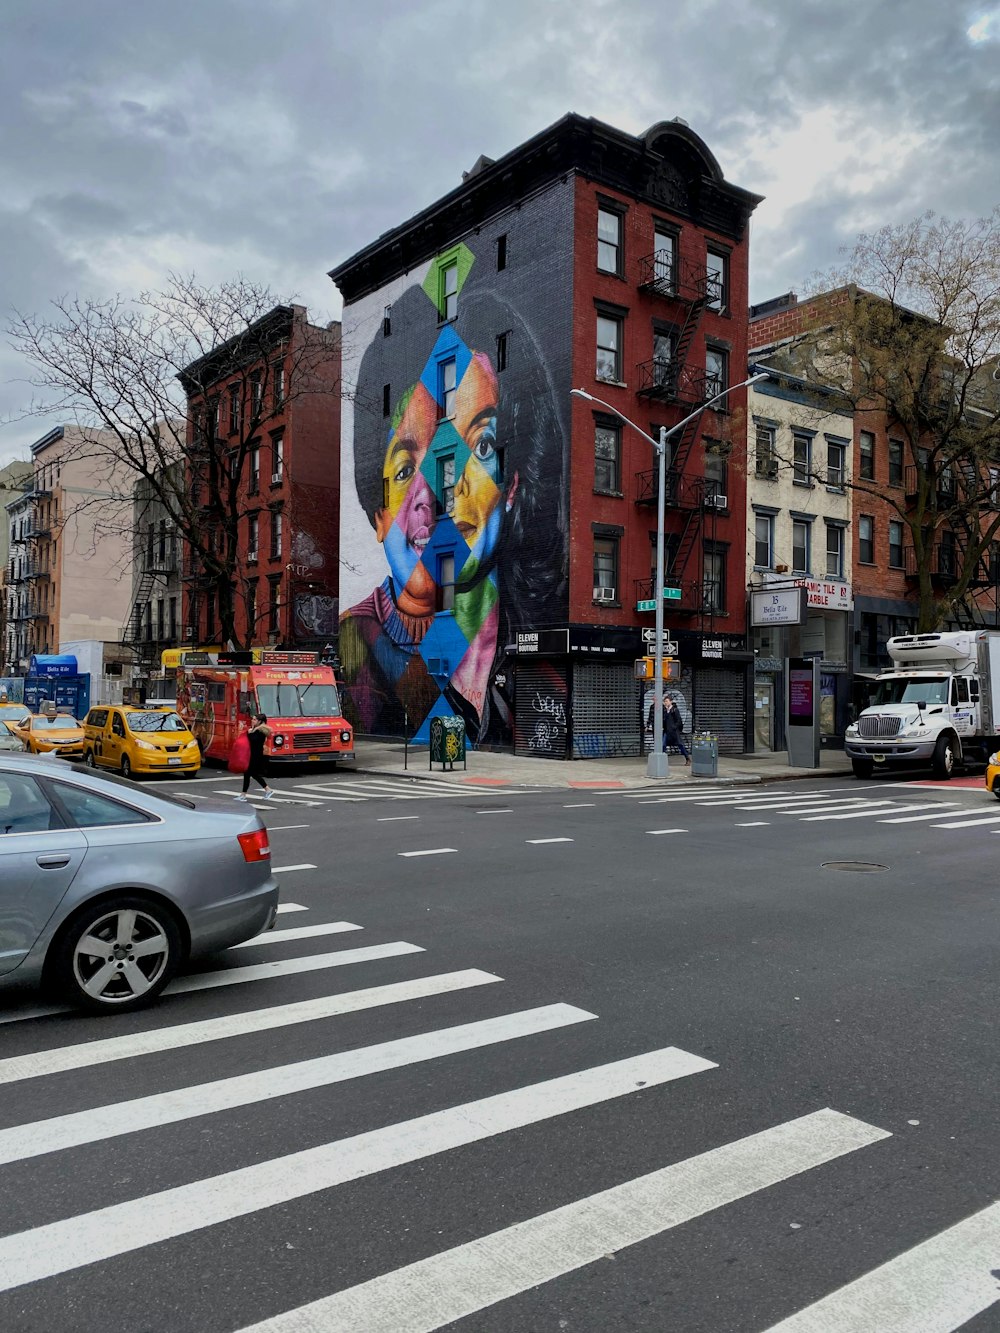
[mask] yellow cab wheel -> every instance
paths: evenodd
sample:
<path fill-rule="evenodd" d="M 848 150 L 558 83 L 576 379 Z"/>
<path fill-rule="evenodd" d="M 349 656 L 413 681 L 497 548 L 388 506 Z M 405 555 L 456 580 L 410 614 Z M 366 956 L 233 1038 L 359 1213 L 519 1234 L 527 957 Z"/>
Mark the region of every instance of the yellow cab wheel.
<path fill-rule="evenodd" d="M 993 779 L 992 794 L 1000 801 L 1000 773 Z"/>

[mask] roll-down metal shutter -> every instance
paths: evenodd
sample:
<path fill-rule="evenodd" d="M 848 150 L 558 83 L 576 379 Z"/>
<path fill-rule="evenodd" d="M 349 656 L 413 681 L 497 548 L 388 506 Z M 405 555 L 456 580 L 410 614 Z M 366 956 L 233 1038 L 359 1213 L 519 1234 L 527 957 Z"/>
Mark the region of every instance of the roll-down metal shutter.
<path fill-rule="evenodd" d="M 694 732 L 708 732 L 717 736 L 719 753 L 743 753 L 745 744 L 746 706 L 746 679 L 745 670 L 722 667 L 709 668 L 701 667 L 694 669 Z"/>
<path fill-rule="evenodd" d="M 641 754 L 640 701 L 639 686 L 635 680 L 633 666 L 629 663 L 574 663 L 573 672 L 572 720 L 573 724 L 573 756 L 579 758 L 603 757 L 613 755 L 632 756 Z"/>
<path fill-rule="evenodd" d="M 556 661 L 525 661 L 521 658 L 517 667 L 515 682 L 515 754 L 519 756 L 561 759 L 567 759 L 568 729 L 568 692 L 566 663 Z"/>

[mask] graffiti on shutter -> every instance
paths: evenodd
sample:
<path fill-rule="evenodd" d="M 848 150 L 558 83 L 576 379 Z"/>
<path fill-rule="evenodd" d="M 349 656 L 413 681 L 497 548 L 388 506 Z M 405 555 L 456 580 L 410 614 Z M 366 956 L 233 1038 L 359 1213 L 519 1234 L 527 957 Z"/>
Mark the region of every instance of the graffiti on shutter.
<path fill-rule="evenodd" d="M 567 672 L 564 664 L 553 661 L 519 663 L 516 680 L 515 721 L 515 754 L 520 756 L 562 759 L 567 758 L 568 716 Z"/>
<path fill-rule="evenodd" d="M 593 758 L 614 756 L 639 756 L 642 752 L 640 717 L 640 688 L 635 679 L 632 663 L 608 663 L 602 664 L 574 663 L 573 686 L 573 755 L 578 758 Z"/>

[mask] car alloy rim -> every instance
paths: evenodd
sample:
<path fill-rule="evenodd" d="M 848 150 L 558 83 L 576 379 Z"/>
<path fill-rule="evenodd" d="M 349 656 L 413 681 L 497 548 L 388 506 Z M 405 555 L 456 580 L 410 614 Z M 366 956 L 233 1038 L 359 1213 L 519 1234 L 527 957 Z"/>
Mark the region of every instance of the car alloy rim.
<path fill-rule="evenodd" d="M 91 998 L 110 1004 L 121 1003 L 142 996 L 159 980 L 169 961 L 170 945 L 160 923 L 147 913 L 134 909 L 115 909 L 98 918 L 76 943 L 73 962 L 74 977 L 81 988 Z"/>

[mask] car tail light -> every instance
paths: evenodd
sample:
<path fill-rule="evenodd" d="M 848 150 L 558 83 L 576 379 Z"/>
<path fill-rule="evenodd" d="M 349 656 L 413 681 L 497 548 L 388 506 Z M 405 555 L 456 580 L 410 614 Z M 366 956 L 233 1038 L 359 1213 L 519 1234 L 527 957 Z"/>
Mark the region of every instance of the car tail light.
<path fill-rule="evenodd" d="M 268 833 L 265 827 L 251 832 L 241 833 L 237 835 L 245 860 L 249 863 L 270 860 L 270 850 Z"/>

